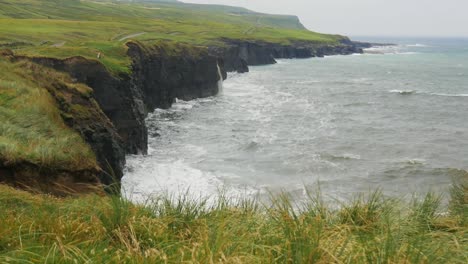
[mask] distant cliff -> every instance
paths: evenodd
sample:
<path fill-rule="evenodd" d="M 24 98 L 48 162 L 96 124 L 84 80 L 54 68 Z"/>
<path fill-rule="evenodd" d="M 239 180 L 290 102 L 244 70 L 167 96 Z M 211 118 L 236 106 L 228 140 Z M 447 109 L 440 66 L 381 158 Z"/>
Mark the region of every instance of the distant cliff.
<path fill-rule="evenodd" d="M 248 72 L 248 66 L 273 64 L 277 61 L 274 59 L 295 58 L 300 58 L 323 57 L 327 55 L 346 55 L 356 53 L 362 53 L 365 43 L 353 42 L 344 36 L 341 41 L 335 44 L 320 44 L 304 41 L 300 42 L 298 41 L 291 44 L 284 45 L 276 43 L 272 43 L 255 41 L 225 40 L 226 45 L 222 48 L 218 47 L 210 47 L 211 53 L 221 58 L 224 63 L 224 69 L 227 71 L 236 71 L 240 73 Z"/>

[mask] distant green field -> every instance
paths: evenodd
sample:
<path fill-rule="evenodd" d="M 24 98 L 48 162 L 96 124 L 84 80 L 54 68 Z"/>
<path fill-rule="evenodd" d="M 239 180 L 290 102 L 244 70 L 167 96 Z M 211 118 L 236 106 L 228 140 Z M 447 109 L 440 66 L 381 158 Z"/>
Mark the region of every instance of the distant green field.
<path fill-rule="evenodd" d="M 173 41 L 198 45 L 223 45 L 221 39 L 259 40 L 275 43 L 285 43 L 300 40 L 332 44 L 342 37 L 317 33 L 306 30 L 300 23 L 297 17 L 261 14 L 241 8 L 211 5 L 199 5 L 176 3 L 139 2 L 96 0 L 92 1 L 84 0 L 2 0 L 0 4 L 0 48 L 11 48 L 18 54 L 33 56 L 44 56 L 62 58 L 79 55 L 89 58 L 96 58 L 100 52 L 103 64 L 114 73 L 129 72 L 130 59 L 126 57 L 125 42 L 131 39 L 150 44 L 162 40 Z"/>

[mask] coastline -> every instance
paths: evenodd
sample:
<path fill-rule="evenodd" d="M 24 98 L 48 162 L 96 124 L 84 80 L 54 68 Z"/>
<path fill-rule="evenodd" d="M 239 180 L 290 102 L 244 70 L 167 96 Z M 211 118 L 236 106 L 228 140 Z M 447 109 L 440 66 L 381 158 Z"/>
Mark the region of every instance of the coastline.
<path fill-rule="evenodd" d="M 183 44 L 178 44 L 180 52 L 174 55 L 169 51 L 171 47 L 164 44 L 150 46 L 134 41 L 126 42 L 128 49 L 127 55 L 132 59 L 131 73 L 127 74 L 122 73 L 115 77 L 97 60 L 90 60 L 83 57 L 72 57 L 65 59 L 58 59 L 43 57 L 16 56 L 13 52 L 3 52 L 3 57 L 12 62 L 26 61 L 70 75 L 73 81 L 90 87 L 93 91 L 92 97 L 85 100 L 95 100 L 101 111 L 106 117 L 93 120 L 72 114 L 64 119 L 67 125 L 80 134 L 83 139 L 92 148 L 101 169 L 97 176 L 99 183 L 109 186 L 115 183 L 120 184 L 125 164 L 125 154 L 146 154 L 148 145 L 148 132 L 145 121 L 146 116 L 156 108 L 168 109 L 176 99 L 187 100 L 212 96 L 218 93 L 220 78 L 227 79 L 227 72 L 248 72 L 248 66 L 275 64 L 277 59 L 288 58 L 303 58 L 322 57 L 332 55 L 347 55 L 363 52 L 362 48 L 371 45 L 363 42 L 354 43 L 345 37 L 339 45 L 327 45 L 308 42 L 299 42 L 293 45 L 283 45 L 272 43 L 253 41 L 227 41 L 225 46 L 205 48 Z M 18 186 L 18 182 L 28 186 L 28 179 L 32 177 L 21 164 L 3 164 L 0 175 L 0 180 Z M 89 174 L 97 174 L 89 171 L 84 178 L 82 172 L 69 171 L 65 173 L 70 186 L 91 182 Z M 53 168 L 41 168 L 39 174 L 47 172 L 48 178 L 55 179 L 64 173 Z M 55 96 L 56 101 L 61 102 L 60 96 Z M 67 113 L 66 107 L 60 110 Z"/>

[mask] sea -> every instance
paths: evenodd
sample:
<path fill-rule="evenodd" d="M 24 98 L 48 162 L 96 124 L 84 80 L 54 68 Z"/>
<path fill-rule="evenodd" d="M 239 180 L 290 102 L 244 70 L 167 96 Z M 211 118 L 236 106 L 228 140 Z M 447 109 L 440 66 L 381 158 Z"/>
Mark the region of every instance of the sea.
<path fill-rule="evenodd" d="M 218 196 L 264 198 L 282 192 L 297 200 L 307 199 L 312 193 L 319 193 L 327 201 L 345 201 L 377 190 L 386 196 L 404 199 L 422 196 L 429 192 L 440 194 L 447 199 L 452 183 L 468 176 L 468 39 L 379 38 L 361 37 L 355 40 L 397 44 L 368 49 L 364 54 L 304 59 L 284 59 L 273 65 L 250 67 L 250 72 L 242 74 L 230 73 L 218 96 L 190 101 L 178 101 L 168 110 L 157 109 L 147 117 L 150 138 L 148 155 L 131 155 L 127 157 L 127 165 L 122 183 L 123 192 L 132 200 L 141 201 L 156 196 L 189 196 L 195 198 L 210 198 Z"/>

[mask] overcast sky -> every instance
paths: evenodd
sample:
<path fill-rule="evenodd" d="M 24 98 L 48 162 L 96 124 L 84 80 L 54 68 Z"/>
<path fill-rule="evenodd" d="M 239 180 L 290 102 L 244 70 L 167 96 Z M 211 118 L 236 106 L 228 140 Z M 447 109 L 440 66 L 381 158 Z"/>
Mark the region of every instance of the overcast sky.
<path fill-rule="evenodd" d="M 468 0 L 181 0 L 184 2 L 199 3 L 222 4 L 246 7 L 252 10 L 261 12 L 283 14 L 291 14 L 299 16 L 302 22 L 308 29 L 325 33 L 335 33 L 353 36 L 437 36 L 468 37 Z"/>

